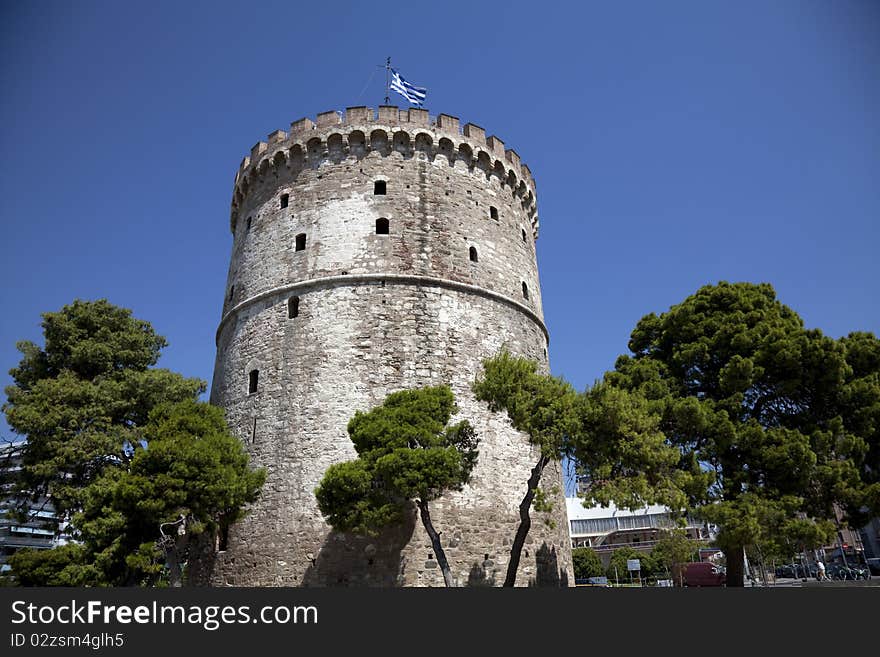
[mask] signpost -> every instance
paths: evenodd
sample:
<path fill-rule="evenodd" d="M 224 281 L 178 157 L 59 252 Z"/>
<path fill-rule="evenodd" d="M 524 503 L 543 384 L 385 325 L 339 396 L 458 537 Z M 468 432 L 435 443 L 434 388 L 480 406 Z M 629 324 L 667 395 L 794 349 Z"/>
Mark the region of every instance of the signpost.
<path fill-rule="evenodd" d="M 627 559 L 627 569 L 630 575 L 630 583 L 632 583 L 632 572 L 638 572 L 639 581 L 641 586 L 640 567 L 640 559 Z"/>

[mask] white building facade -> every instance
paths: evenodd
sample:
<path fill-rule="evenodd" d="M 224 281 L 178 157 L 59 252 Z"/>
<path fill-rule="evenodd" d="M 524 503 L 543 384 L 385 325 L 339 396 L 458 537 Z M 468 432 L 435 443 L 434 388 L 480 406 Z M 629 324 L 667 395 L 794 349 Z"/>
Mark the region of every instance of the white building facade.
<path fill-rule="evenodd" d="M 595 550 L 602 556 L 622 547 L 629 547 L 649 553 L 664 531 L 676 527 L 676 520 L 669 508 L 661 505 L 652 505 L 636 510 L 620 509 L 613 505 L 606 507 L 598 506 L 584 507 L 582 497 L 566 497 L 566 503 L 572 548 L 589 547 Z M 707 541 L 714 539 L 714 528 L 694 518 L 687 516 L 685 528 L 688 535 L 692 540 Z"/>

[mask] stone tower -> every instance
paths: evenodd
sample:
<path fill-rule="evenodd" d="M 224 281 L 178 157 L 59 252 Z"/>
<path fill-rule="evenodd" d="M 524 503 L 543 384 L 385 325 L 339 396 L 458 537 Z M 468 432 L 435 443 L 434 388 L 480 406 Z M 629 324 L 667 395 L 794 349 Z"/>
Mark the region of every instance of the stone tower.
<path fill-rule="evenodd" d="M 355 107 L 293 122 L 289 134 L 278 129 L 253 147 L 236 174 L 231 213 L 232 253 L 220 325 L 211 401 L 227 410 L 227 421 L 249 450 L 253 464 L 268 469 L 262 497 L 220 543 L 211 581 L 219 585 L 306 585 L 443 586 L 443 580 L 425 533 L 414 512 L 409 522 L 373 539 L 332 532 L 317 508 L 314 490 L 330 464 L 357 457 L 345 428 L 356 410 L 370 410 L 394 390 L 449 383 L 463 417 L 472 423 L 480 436 L 479 459 L 468 487 L 432 502 L 431 513 L 459 585 L 503 582 L 522 497 L 538 455 L 525 436 L 511 428 L 505 414 L 492 414 L 469 390 L 482 360 L 503 348 L 546 364 L 548 336 L 543 320 L 535 247 L 538 230 L 534 181 L 518 154 L 477 126 L 442 113 L 434 119 L 423 109 L 378 108 Z M 560 468 L 556 463 L 545 471 L 544 488 L 559 487 L 551 513 L 535 513 L 516 584 L 572 583 L 573 576 Z"/>

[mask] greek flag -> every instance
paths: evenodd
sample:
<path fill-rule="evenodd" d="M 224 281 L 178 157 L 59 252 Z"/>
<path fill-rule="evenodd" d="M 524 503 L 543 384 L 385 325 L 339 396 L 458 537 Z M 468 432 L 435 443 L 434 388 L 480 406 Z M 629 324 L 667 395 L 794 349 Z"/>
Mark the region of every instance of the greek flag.
<path fill-rule="evenodd" d="M 392 77 L 390 88 L 404 97 L 411 103 L 420 107 L 425 99 L 427 89 L 415 86 L 405 80 L 395 69 L 391 69 Z"/>

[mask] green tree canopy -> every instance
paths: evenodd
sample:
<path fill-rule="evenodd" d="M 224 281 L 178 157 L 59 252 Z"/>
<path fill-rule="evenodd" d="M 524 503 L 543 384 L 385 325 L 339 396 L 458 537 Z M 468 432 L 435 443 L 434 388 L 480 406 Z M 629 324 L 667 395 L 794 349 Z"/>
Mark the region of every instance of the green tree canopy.
<path fill-rule="evenodd" d="M 661 416 L 648 400 L 640 394 L 604 383 L 597 383 L 591 390 L 579 397 L 576 409 L 579 422 L 577 432 L 570 435 L 569 455 L 581 473 L 589 476 L 589 490 L 585 496 L 589 503 L 606 506 L 613 503 L 624 508 L 637 508 L 650 503 L 663 503 L 674 509 L 685 509 L 688 501 L 688 492 L 699 492 L 714 480 L 712 474 L 703 472 L 695 459 L 685 463 L 679 450 L 668 442 L 661 428 Z"/>
<path fill-rule="evenodd" d="M 657 570 L 657 574 L 670 575 L 674 572 L 674 567 L 679 564 L 697 561 L 697 553 L 701 543 L 690 539 L 684 529 L 677 528 L 662 532 L 652 549 L 651 556 Z"/>
<path fill-rule="evenodd" d="M 572 549 L 573 567 L 576 579 L 583 579 L 591 577 L 599 577 L 604 575 L 605 571 L 600 558 L 593 548 L 584 547 Z"/>
<path fill-rule="evenodd" d="M 156 406 L 143 429 L 144 445 L 138 445 L 131 460 L 110 465 L 82 491 L 83 509 L 73 517 L 83 543 L 41 553 L 17 552 L 10 560 L 20 583 L 56 584 L 92 586 L 152 585 L 166 577 L 171 585 L 181 585 L 184 576 L 182 567 L 189 552 L 212 546 L 214 537 L 242 515 L 245 504 L 255 501 L 264 480 L 265 472 L 248 470 L 248 458 L 240 442 L 230 434 L 220 409 L 205 403 L 190 401 Z"/>
<path fill-rule="evenodd" d="M 431 521 L 428 503 L 451 490 L 459 490 L 468 480 L 478 457 L 476 433 L 466 420 L 449 426 L 450 419 L 457 410 L 452 392 L 448 385 L 395 392 L 388 396 L 382 404 L 368 412 L 358 411 L 348 424 L 348 432 L 358 454 L 357 460 L 331 465 L 315 492 L 319 508 L 331 526 L 340 531 L 374 534 L 382 528 L 401 521 L 414 502 L 431 541 L 447 587 L 455 584 L 438 534 Z"/>
<path fill-rule="evenodd" d="M 142 439 L 142 428 L 151 409 L 161 403 L 196 399 L 205 389 L 205 382 L 153 367 L 166 341 L 145 321 L 133 318 L 130 310 L 114 306 L 105 300 L 91 301 L 78 300 L 58 311 L 43 314 L 44 347 L 25 341 L 17 345 L 23 356 L 18 366 L 10 370 L 14 383 L 6 388 L 7 400 L 3 407 L 9 427 L 28 438 L 23 455 L 22 489 L 35 496 L 50 496 L 57 512 L 68 518 L 82 506 L 81 492 L 107 465 L 126 458 L 125 450 Z"/>
<path fill-rule="evenodd" d="M 8 560 L 12 568 L 15 584 L 26 587 L 46 586 L 61 587 L 76 587 L 85 585 L 84 576 L 84 547 L 77 543 L 70 543 L 47 550 L 23 549 L 14 553 Z"/>
<path fill-rule="evenodd" d="M 152 367 L 165 341 L 149 324 L 102 300 L 95 302 L 78 301 L 56 313 L 44 314 L 45 347 L 22 342 L 23 361 L 12 372 L 16 384 L 6 389 L 9 400 L 4 408 L 11 427 L 28 437 L 22 448 L 23 468 L 20 494 L 48 498 L 69 524 L 65 531 L 81 542 L 49 550 L 17 552 L 10 560 L 19 583 L 34 585 L 109 585 L 152 584 L 167 576 L 173 585 L 182 583 L 182 564 L 195 542 L 213 546 L 214 536 L 240 517 L 244 505 L 256 498 L 265 473 L 249 471 L 243 445 L 230 434 L 221 410 L 196 400 L 205 383 Z M 163 541 L 161 526 L 168 526 L 170 539 Z"/>
<path fill-rule="evenodd" d="M 242 515 L 244 505 L 255 501 L 265 478 L 264 471 L 249 471 L 247 456 L 240 442 L 229 432 L 221 409 L 202 402 L 187 401 L 174 404 L 164 404 L 154 409 L 144 430 L 145 447 L 138 446 L 128 465 L 109 468 L 85 490 L 83 510 L 73 520 L 80 530 L 85 550 L 83 579 L 85 583 L 107 585 L 154 584 L 166 575 L 172 585 L 179 585 L 183 580 L 182 564 L 191 551 L 203 549 L 202 540 L 212 546 L 217 532 L 223 532 Z"/>
<path fill-rule="evenodd" d="M 872 334 L 856 333 L 838 341 L 806 328 L 797 313 L 779 302 L 770 284 L 722 283 L 704 288 L 660 316 L 649 314 L 636 325 L 628 345 L 633 354 L 621 356 L 613 369 L 587 397 L 601 400 L 609 388 L 627 393 L 655 419 L 663 444 L 677 452 L 677 463 L 649 488 L 639 483 L 633 491 L 635 498 L 662 489 L 665 478 L 669 491 L 681 490 L 690 506 L 707 519 L 722 526 L 717 542 L 726 552 L 729 585 L 742 585 L 743 546 L 767 539 L 766 533 L 795 529 L 804 537 L 803 518 L 832 518 L 832 504 L 844 505 L 851 513 L 877 513 L 877 441 L 880 345 Z M 596 495 L 601 497 L 608 468 L 626 469 L 626 450 L 621 458 L 590 461 L 588 457 L 579 461 L 587 475 L 596 480 Z M 586 430 L 586 445 L 605 444 L 612 432 L 595 421 Z M 814 524 L 813 540 L 824 541 L 823 523 Z"/>
<path fill-rule="evenodd" d="M 539 487 L 544 470 L 552 460 L 562 458 L 570 453 L 573 439 L 581 431 L 577 412 L 578 396 L 572 386 L 560 378 L 538 372 L 538 363 L 503 351 L 497 355 L 483 361 L 483 371 L 472 387 L 477 399 L 486 402 L 492 412 L 506 411 L 513 427 L 527 434 L 530 442 L 539 448 L 539 456 L 524 487 L 524 495 L 519 506 L 520 521 L 513 540 L 504 587 L 514 586 L 523 548 L 531 525 L 531 507 L 546 497 L 539 495 Z"/>
<path fill-rule="evenodd" d="M 627 567 L 627 561 L 636 559 L 639 560 L 640 569 L 637 573 L 633 573 L 634 582 L 639 576 L 643 580 L 655 576 L 657 572 L 657 568 L 652 555 L 641 552 L 629 546 L 623 546 L 614 550 L 609 562 L 609 566 L 606 571 L 606 575 L 610 581 L 618 581 L 624 583 L 629 582 L 630 576 Z"/>

